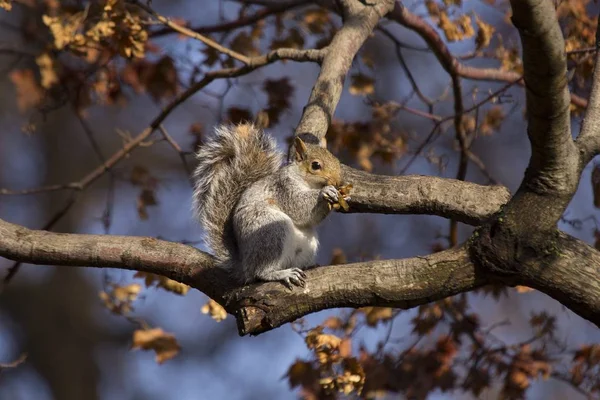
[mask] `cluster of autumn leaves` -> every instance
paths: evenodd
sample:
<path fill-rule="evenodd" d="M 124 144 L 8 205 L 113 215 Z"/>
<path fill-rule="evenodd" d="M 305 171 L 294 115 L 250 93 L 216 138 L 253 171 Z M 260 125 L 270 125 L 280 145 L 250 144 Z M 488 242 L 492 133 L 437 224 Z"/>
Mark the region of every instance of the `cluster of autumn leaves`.
<path fill-rule="evenodd" d="M 132 343 L 132 349 L 153 350 L 156 354 L 156 361 L 160 364 L 176 356 L 181 349 L 174 334 L 166 332 L 159 328 L 153 328 L 143 321 L 130 315 L 134 311 L 133 304 L 142 291 L 142 285 L 135 283 L 124 285 L 118 285 L 114 283 L 108 283 L 106 290 L 100 292 L 99 296 L 105 307 L 114 314 L 125 317 L 141 327 L 133 332 Z M 138 272 L 132 277 L 143 279 L 147 288 L 160 288 L 181 296 L 186 295 L 190 288 L 186 285 L 156 274 L 142 272 Z M 200 309 L 203 314 L 208 314 L 215 320 L 219 322 L 225 319 L 227 314 L 223 308 L 210 298 L 207 303 Z"/>
<path fill-rule="evenodd" d="M 304 331 L 302 321 L 294 324 L 294 329 L 303 336 L 312 357 L 307 360 L 296 360 L 286 374 L 291 387 L 299 387 L 302 398 L 307 400 L 335 398 L 335 393 L 357 394 L 362 398 L 372 398 L 389 393 L 402 393 L 408 398 L 424 398 L 438 390 L 444 392 L 454 391 L 469 392 L 478 399 L 485 391 L 495 390 L 502 398 L 518 399 L 525 398 L 526 391 L 536 379 L 556 378 L 582 388 L 590 393 L 600 392 L 600 345 L 586 345 L 574 352 L 566 352 L 555 336 L 556 330 L 556 318 L 544 312 L 532 313 L 529 323 L 533 332 L 530 338 L 514 344 L 506 344 L 495 336 L 492 329 L 483 329 L 476 314 L 469 310 L 466 296 L 458 296 L 419 307 L 417 315 L 411 320 L 412 334 L 399 340 L 415 339 L 400 351 L 394 349 L 399 338 L 390 337 L 392 322 L 400 313 L 390 308 L 370 307 L 351 311 L 344 316 L 329 317 L 318 327 Z M 353 339 L 360 329 L 369 328 L 373 329 L 379 326 L 387 327 L 385 338 L 371 351 L 362 343 L 356 352 Z M 525 293 L 531 290 L 519 290 Z"/>

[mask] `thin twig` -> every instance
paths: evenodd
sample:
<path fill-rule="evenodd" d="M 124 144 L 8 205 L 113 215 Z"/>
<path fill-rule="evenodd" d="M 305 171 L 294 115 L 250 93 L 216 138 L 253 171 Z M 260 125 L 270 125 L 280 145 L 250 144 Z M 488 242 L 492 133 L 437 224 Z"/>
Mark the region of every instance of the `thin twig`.
<path fill-rule="evenodd" d="M 243 17 L 236 20 L 214 25 L 201 27 L 193 27 L 189 29 L 199 34 L 204 34 L 224 32 L 251 25 L 268 17 L 275 14 L 279 14 L 297 7 L 307 5 L 312 3 L 312 0 L 294 0 L 279 4 L 273 4 L 272 6 L 266 7 L 256 12 L 252 15 Z M 178 32 L 169 27 L 165 27 L 165 28 L 151 32 L 148 36 L 152 37 L 156 37 L 170 34 Z"/>
<path fill-rule="evenodd" d="M 0 363 L 0 371 L 3 369 L 14 368 L 23 363 L 27 358 L 27 354 L 23 353 L 15 360 L 11 362 L 7 363 Z"/>
<path fill-rule="evenodd" d="M 192 172 L 189 166 L 185 157 L 185 153 L 178 144 L 172 137 L 168 132 L 165 127 L 161 124 L 159 126 L 159 130 L 168 143 L 169 143 L 178 154 L 181 160 L 188 177 L 190 177 Z"/>
<path fill-rule="evenodd" d="M 200 41 L 208 46 L 213 48 L 233 58 L 238 60 L 247 65 L 250 63 L 250 58 L 223 46 L 209 38 L 206 37 L 192 30 L 182 26 L 157 13 L 153 9 L 138 1 L 135 0 L 131 2 L 153 16 L 162 23 L 175 31 L 189 37 Z"/>

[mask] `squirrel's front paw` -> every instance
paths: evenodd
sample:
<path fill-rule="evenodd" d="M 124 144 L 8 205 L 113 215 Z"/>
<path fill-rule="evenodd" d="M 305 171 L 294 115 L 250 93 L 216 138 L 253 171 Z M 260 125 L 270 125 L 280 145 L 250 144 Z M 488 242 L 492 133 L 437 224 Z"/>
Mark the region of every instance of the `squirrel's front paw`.
<path fill-rule="evenodd" d="M 329 185 L 322 188 L 320 193 L 322 197 L 328 201 L 330 203 L 337 203 L 339 199 L 338 193 L 337 189 L 333 186 Z"/>

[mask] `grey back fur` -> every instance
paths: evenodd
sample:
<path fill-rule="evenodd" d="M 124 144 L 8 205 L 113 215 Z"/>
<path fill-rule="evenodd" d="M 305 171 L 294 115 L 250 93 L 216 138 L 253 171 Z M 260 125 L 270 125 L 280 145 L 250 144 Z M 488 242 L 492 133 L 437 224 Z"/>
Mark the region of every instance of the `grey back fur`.
<path fill-rule="evenodd" d="M 237 257 L 238 252 L 234 237 L 232 222 L 233 211 L 243 192 L 254 183 L 277 172 L 281 165 L 281 154 L 277 149 L 275 140 L 261 130 L 250 124 L 220 126 L 215 129 L 215 135 L 202 145 L 196 156 L 199 162 L 193 176 L 195 183 L 193 199 L 194 212 L 206 231 L 206 241 L 219 261 L 223 263 Z"/>

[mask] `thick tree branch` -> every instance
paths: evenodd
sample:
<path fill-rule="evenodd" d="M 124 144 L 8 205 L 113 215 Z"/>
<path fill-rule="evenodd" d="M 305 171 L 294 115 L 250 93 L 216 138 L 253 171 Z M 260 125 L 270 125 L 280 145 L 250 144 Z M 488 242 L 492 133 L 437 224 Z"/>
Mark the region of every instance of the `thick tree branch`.
<path fill-rule="evenodd" d="M 556 230 L 556 224 L 576 191 L 582 166 L 578 152 L 570 133 L 569 94 L 567 83 L 564 42 L 553 4 L 550 0 L 512 0 L 513 21 L 519 30 L 522 42 L 528 118 L 528 133 L 532 149 L 532 156 L 521 186 L 499 217 L 480 227 L 469 248 L 472 261 L 484 270 L 510 284 L 520 284 L 533 287 L 549 295 L 581 316 L 600 326 L 600 254 L 589 246 Z M 591 106 L 588 113 L 597 113 Z"/>
<path fill-rule="evenodd" d="M 480 235 L 476 245 L 471 250 L 472 258 L 487 271 L 509 285 L 523 285 L 534 288 L 550 296 L 579 315 L 600 327 L 600 253 L 585 243 L 566 234 L 556 231 L 544 235 L 544 242 L 540 244 L 537 238 L 508 240 L 501 228 L 495 227 L 496 236 L 486 234 Z"/>
<path fill-rule="evenodd" d="M 473 225 L 478 225 L 499 211 L 510 199 L 510 192 L 504 186 L 484 186 L 462 181 L 428 176 L 393 176 L 375 175 L 345 166 L 343 166 L 344 180 L 353 185 L 350 202 L 350 212 L 362 212 L 392 214 L 421 214 L 436 215 Z"/>
<path fill-rule="evenodd" d="M 295 135 L 310 134 L 320 139 L 325 137 L 341 95 L 345 79 L 355 56 L 364 42 L 369 36 L 381 18 L 393 9 L 394 0 L 380 0 L 369 2 L 366 6 L 357 0 L 346 0 L 341 2 L 343 6 L 343 13 L 344 25 L 335 35 L 327 49 L 327 52 L 323 60 L 321 69 L 299 123 L 295 130 Z"/>
<path fill-rule="evenodd" d="M 564 39 L 557 19 L 554 4 L 549 0 L 511 1 L 513 9 L 513 22 L 519 31 L 522 42 L 528 125 L 527 130 L 532 149 L 531 158 L 520 188 L 507 208 L 507 214 L 518 229 L 537 231 L 555 229 L 556 225 L 577 187 L 580 172 L 578 151 L 570 134 L 570 107 Z M 539 213 L 531 211 L 535 208 Z"/>
<path fill-rule="evenodd" d="M 486 279 L 480 275 L 471 262 L 464 247 L 436 253 L 425 257 L 417 257 L 400 260 L 391 260 L 322 267 L 307 271 L 308 279 L 306 289 L 289 291 L 276 283 L 269 283 L 247 287 L 236 294 L 233 300 L 242 306 L 243 313 L 238 316 L 238 328 L 242 334 L 256 334 L 275 328 L 309 313 L 325 309 L 342 307 L 385 306 L 406 309 L 464 292 L 470 291 L 487 283 Z"/>
<path fill-rule="evenodd" d="M 594 70 L 592 80 L 592 87 L 589 102 L 589 107 L 586 112 L 581 131 L 577 139 L 577 143 L 581 153 L 581 157 L 582 167 L 586 165 L 590 160 L 600 152 L 600 50 L 600 29 L 597 28 L 596 35 L 596 45 L 595 50 L 597 51 Z M 600 12 L 597 20 L 600 25 Z"/>
<path fill-rule="evenodd" d="M 344 265 L 322 267 L 307 271 L 307 286 L 303 289 L 290 290 L 275 282 L 256 284 L 240 288 L 232 281 L 224 270 L 215 267 L 213 257 L 190 246 L 146 237 L 128 237 L 105 235 L 64 234 L 29 229 L 0 220 L 0 256 L 34 264 L 41 264 L 129 269 L 163 275 L 198 289 L 225 306 L 228 311 L 236 315 L 240 334 L 257 334 L 274 328 L 312 312 L 330 308 L 373 305 L 409 308 L 476 288 L 486 283 L 469 261 L 466 250 L 462 248 L 445 251 L 428 256 L 401 260 L 377 261 Z"/>

